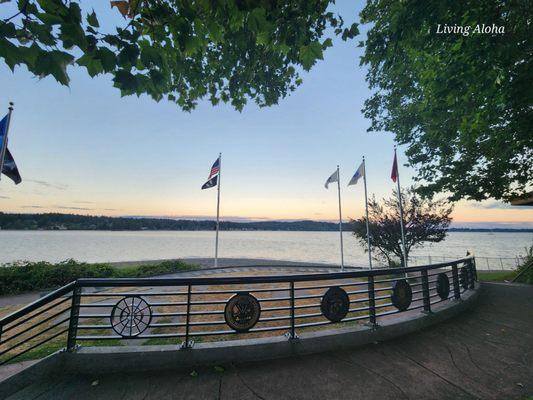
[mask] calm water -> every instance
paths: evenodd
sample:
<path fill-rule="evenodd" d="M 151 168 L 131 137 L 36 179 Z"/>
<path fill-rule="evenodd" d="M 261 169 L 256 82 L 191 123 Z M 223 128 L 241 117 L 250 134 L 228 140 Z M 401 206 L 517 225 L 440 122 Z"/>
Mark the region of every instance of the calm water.
<path fill-rule="evenodd" d="M 214 253 L 214 232 L 198 231 L 163 231 L 119 232 L 97 231 L 0 231 L 0 264 L 20 260 L 57 262 L 69 258 L 90 262 L 143 260 L 190 257 L 212 257 Z M 260 231 L 222 231 L 220 235 L 219 257 L 264 258 L 299 261 L 339 263 L 339 235 L 335 232 L 282 232 Z M 467 250 L 473 251 L 476 256 L 512 258 L 525 253 L 525 248 L 533 243 L 533 233 L 474 233 L 452 232 L 444 242 L 426 246 L 413 253 L 419 255 L 433 255 L 432 261 L 440 261 L 436 256 L 461 257 L 465 255 Z M 367 263 L 367 256 L 352 236 L 344 232 L 345 264 L 360 265 Z M 499 267 L 500 261 L 493 260 L 494 266 Z"/>

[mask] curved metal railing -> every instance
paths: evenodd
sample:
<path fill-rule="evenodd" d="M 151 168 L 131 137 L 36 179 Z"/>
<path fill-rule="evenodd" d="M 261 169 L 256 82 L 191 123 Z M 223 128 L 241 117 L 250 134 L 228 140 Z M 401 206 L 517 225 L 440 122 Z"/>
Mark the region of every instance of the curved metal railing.
<path fill-rule="evenodd" d="M 302 331 L 322 328 L 327 325 L 341 326 L 349 324 L 365 323 L 376 325 L 383 319 L 401 312 L 430 311 L 435 304 L 461 298 L 462 293 L 473 288 L 476 278 L 475 258 L 466 258 L 449 262 L 407 268 L 364 270 L 346 272 L 256 276 L 232 276 L 229 272 L 220 277 L 121 279 L 78 279 L 0 320 L 0 363 L 7 363 L 28 353 L 43 356 L 60 348 L 72 351 L 79 345 L 128 345 L 132 343 L 148 345 L 165 344 L 180 344 L 182 348 L 191 348 L 195 341 L 228 340 L 286 334 L 292 340 Z"/>

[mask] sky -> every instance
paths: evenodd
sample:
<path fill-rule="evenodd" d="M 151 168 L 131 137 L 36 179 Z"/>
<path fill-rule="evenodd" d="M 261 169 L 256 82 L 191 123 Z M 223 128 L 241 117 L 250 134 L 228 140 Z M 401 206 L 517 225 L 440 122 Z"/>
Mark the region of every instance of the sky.
<path fill-rule="evenodd" d="M 272 107 L 260 108 L 251 103 L 239 112 L 226 105 L 212 106 L 206 100 L 190 113 L 181 111 L 174 103 L 163 101 L 157 103 L 146 96 L 121 98 L 109 75 L 90 78 L 84 69 L 72 66 L 69 71 L 72 80 L 69 87 L 61 86 L 51 77 L 40 79 L 34 77 L 23 67 L 18 67 L 13 74 L 0 60 L 0 110 L 12 100 L 15 104 L 10 131 L 9 147 L 19 167 L 24 182 L 16 186 L 7 177 L 0 180 L 0 212 L 55 212 L 118 216 L 161 216 L 191 218 L 213 218 L 216 208 L 216 189 L 200 190 L 218 153 L 222 152 L 221 193 L 221 218 L 225 220 L 334 220 L 338 218 L 338 209 L 336 184 L 324 189 L 324 182 L 340 164 L 343 219 L 360 217 L 364 211 L 364 195 L 362 182 L 355 186 L 345 186 L 365 155 L 366 159 L 368 192 L 379 198 L 390 195 L 395 185 L 390 178 L 393 155 L 393 134 L 384 132 L 367 132 L 370 123 L 361 113 L 364 100 L 371 95 L 365 80 L 365 69 L 358 65 L 363 49 L 357 47 L 359 37 L 347 43 L 337 39 L 321 61 L 308 73 L 302 72 L 303 83 L 295 92 Z M 457 203 L 453 214 L 455 226 L 533 228 L 533 208 L 514 207 L 490 200 L 482 203 L 462 201 Z M 126 24 L 116 10 L 110 10 L 108 2 L 97 2 L 96 9 L 101 25 Z M 350 23 L 356 21 L 362 3 L 345 0 L 333 7 Z M 399 147 L 400 174 L 402 186 L 411 186 L 414 169 L 403 166 L 407 160 Z"/>

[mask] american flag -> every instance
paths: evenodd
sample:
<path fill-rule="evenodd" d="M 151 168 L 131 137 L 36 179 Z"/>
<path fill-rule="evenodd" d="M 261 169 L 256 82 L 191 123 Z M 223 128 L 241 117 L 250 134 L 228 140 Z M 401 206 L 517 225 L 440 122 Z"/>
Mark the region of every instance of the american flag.
<path fill-rule="evenodd" d="M 210 173 L 208 177 L 208 181 L 209 180 L 214 176 L 218 174 L 220 169 L 220 158 L 217 158 L 212 167 Z"/>

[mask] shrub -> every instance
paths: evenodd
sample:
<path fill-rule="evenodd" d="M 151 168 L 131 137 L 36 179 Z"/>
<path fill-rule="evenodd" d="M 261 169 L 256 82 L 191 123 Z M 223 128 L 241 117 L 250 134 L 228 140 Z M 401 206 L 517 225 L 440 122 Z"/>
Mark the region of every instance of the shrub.
<path fill-rule="evenodd" d="M 91 264 L 79 262 L 69 259 L 56 264 L 45 262 L 17 262 L 0 267 L 0 296 L 38 290 L 53 289 L 62 286 L 79 278 L 137 277 L 145 277 L 180 272 L 197 268 L 178 260 L 167 261 L 154 265 L 144 265 L 125 268 L 116 268 L 106 264 Z"/>
<path fill-rule="evenodd" d="M 517 276 L 516 281 L 519 282 L 533 284 L 533 244 L 526 250 L 526 256 L 524 257 L 524 261 L 517 269 Z"/>

